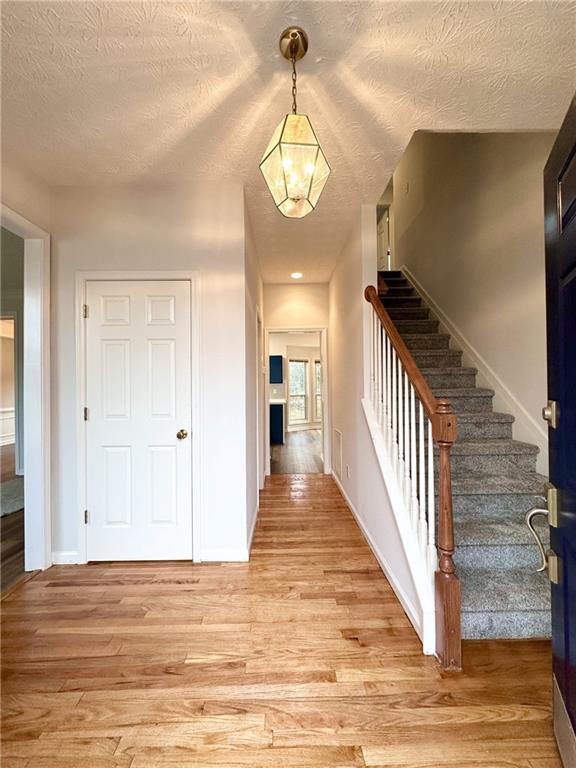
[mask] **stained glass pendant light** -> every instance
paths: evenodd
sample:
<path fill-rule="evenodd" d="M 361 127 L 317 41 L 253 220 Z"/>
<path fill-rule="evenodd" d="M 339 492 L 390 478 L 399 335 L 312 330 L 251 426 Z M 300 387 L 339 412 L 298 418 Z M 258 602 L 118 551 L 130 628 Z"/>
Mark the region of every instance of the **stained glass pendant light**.
<path fill-rule="evenodd" d="M 292 114 L 286 115 L 277 127 L 261 160 L 260 167 L 269 190 L 279 211 L 288 218 L 302 218 L 315 209 L 330 172 L 330 168 L 307 115 L 297 113 L 297 85 L 296 62 L 304 57 L 308 48 L 308 37 L 300 27 L 290 27 L 282 33 L 280 40 L 280 49 L 284 57 L 292 63 Z"/>

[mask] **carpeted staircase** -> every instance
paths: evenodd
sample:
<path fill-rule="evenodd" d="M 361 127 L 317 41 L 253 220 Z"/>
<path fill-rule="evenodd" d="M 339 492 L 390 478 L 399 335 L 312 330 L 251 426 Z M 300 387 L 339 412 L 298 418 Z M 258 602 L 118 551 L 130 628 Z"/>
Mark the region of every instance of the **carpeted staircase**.
<path fill-rule="evenodd" d="M 541 505 L 547 479 L 536 472 L 537 446 L 513 440 L 513 416 L 493 411 L 493 391 L 476 387 L 476 369 L 462 367 L 462 352 L 450 347 L 450 336 L 439 332 L 439 324 L 400 270 L 379 273 L 389 290 L 379 296 L 436 396 L 449 399 L 458 417 L 458 439 L 452 450 L 452 481 L 457 567 L 462 586 L 462 630 L 464 638 L 515 638 L 546 637 L 550 635 L 550 589 L 546 574 L 536 573 L 539 562 L 538 550 L 524 522 L 525 512 L 536 504 Z M 546 547 L 547 534 L 545 526 L 540 532 Z"/>

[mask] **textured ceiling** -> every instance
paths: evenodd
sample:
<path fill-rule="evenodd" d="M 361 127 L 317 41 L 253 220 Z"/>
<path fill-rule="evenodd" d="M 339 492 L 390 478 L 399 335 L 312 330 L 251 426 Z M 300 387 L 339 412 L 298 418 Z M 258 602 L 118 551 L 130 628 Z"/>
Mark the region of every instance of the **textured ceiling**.
<path fill-rule="evenodd" d="M 265 281 L 285 282 L 289 273 L 299 268 L 311 282 L 328 280 L 360 203 L 377 201 L 413 132 L 419 129 L 456 130 L 557 129 L 575 88 L 575 4 L 563 2 L 214 2 L 184 3 L 162 2 L 6 2 L 2 2 L 3 150 L 50 185 L 106 185 L 130 182 L 180 183 L 203 178 L 227 178 L 242 181 Z M 286 220 L 273 208 L 257 165 L 275 126 L 290 107 L 290 67 L 277 53 L 278 34 L 291 22 L 303 26 L 310 35 L 310 51 L 299 67 L 299 109 L 310 115 L 333 171 L 317 210 L 302 221 Z"/>

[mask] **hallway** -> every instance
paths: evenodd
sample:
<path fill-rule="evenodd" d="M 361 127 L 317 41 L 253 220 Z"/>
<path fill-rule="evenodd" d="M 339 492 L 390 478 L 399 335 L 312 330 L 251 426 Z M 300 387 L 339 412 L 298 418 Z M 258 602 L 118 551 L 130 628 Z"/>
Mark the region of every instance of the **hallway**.
<path fill-rule="evenodd" d="M 286 433 L 286 440 L 284 444 L 271 446 L 271 474 L 317 474 L 323 472 L 322 448 L 322 431 L 318 429 L 308 429 Z"/>
<path fill-rule="evenodd" d="M 552 734 L 549 642 L 465 642 L 465 674 L 443 677 L 434 659 L 422 656 L 419 642 L 332 479 L 326 475 L 268 477 L 262 500 L 250 563 L 121 563 L 54 567 L 17 588 L 3 602 L 3 764 L 8 768 L 144 768 L 197 766 L 304 767 L 400 766 L 418 768 L 561 768 Z"/>

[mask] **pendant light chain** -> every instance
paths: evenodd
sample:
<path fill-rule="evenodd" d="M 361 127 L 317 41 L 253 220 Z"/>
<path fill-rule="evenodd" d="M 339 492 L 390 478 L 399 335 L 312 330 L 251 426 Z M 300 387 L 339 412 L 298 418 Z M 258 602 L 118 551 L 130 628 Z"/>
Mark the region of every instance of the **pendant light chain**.
<path fill-rule="evenodd" d="M 296 59 L 293 55 L 291 59 L 292 63 L 292 96 L 293 100 L 292 107 L 292 113 L 297 115 L 297 82 L 296 63 Z"/>

